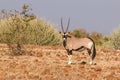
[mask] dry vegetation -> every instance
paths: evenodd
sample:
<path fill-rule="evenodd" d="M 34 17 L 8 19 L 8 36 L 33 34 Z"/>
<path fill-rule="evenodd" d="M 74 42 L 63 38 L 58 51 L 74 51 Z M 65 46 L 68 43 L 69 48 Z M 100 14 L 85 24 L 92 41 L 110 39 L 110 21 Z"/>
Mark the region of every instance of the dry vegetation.
<path fill-rule="evenodd" d="M 4 44 L 0 44 L 0 80 L 120 80 L 120 53 L 119 51 L 101 50 L 97 50 L 97 54 L 96 58 L 94 62 L 97 64 L 93 65 L 90 65 L 88 64 L 89 58 L 86 52 L 86 51 L 80 53 L 78 52 L 73 52 L 73 59 L 72 57 L 73 63 L 70 65 L 68 65 L 67 62 L 67 54 L 63 47 L 57 46 L 42 46 L 28 45 L 24 46 L 26 50 L 26 54 L 19 56 L 12 56 L 8 54 L 9 52 L 7 51 L 9 51 L 6 45 Z M 87 63 L 86 64 L 82 64 L 83 61 Z"/>
<path fill-rule="evenodd" d="M 49 46 L 52 45 L 62 45 L 62 42 L 61 37 L 57 30 L 55 29 L 54 25 L 49 24 L 45 21 L 41 19 L 36 18 L 36 14 L 35 16 L 31 11 L 32 9 L 28 6 L 30 5 L 23 5 L 22 10 L 23 11 L 12 10 L 8 11 L 4 10 L 1 10 L 0 15 L 0 67 L 0 80 L 120 80 L 120 51 L 116 51 L 120 49 L 120 33 L 118 33 L 120 29 L 114 33 L 110 36 L 106 36 L 104 37 L 101 33 L 95 32 L 91 33 L 91 35 L 83 29 L 78 29 L 74 30 L 71 34 L 78 38 L 88 36 L 92 37 L 98 47 L 100 47 L 97 51 L 97 55 L 95 59 L 95 64 L 93 65 L 88 64 L 89 62 L 89 57 L 86 51 L 82 52 L 73 52 L 73 63 L 70 65 L 67 64 L 68 56 L 67 58 L 67 53 L 63 47 L 59 46 Z M 105 50 L 107 49 L 117 49 L 115 50 Z M 26 45 L 28 44 L 35 44 L 33 45 Z M 43 46 L 43 45 L 47 45 L 48 46 Z M 37 46 L 40 45 L 42 46 Z M 104 48 L 106 49 L 101 49 Z"/>

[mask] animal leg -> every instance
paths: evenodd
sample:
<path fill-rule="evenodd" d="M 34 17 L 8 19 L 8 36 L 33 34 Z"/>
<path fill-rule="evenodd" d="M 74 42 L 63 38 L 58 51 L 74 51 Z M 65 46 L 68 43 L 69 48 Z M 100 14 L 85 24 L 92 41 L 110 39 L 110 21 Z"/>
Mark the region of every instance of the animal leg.
<path fill-rule="evenodd" d="M 70 51 L 68 51 L 68 64 L 71 64 L 72 62 L 71 60 L 72 56 L 72 50 Z"/>
<path fill-rule="evenodd" d="M 68 63 L 69 64 L 71 64 L 73 62 L 71 61 L 72 55 L 68 55 L 68 60 L 69 58 Z"/>
<path fill-rule="evenodd" d="M 91 50 L 89 49 L 87 49 L 89 55 L 91 55 Z"/>
<path fill-rule="evenodd" d="M 93 64 L 93 60 L 91 58 L 90 60 L 90 64 Z"/>
<path fill-rule="evenodd" d="M 92 54 L 91 53 L 91 49 L 87 49 L 88 53 L 90 57 L 90 64 L 93 64 Z"/>

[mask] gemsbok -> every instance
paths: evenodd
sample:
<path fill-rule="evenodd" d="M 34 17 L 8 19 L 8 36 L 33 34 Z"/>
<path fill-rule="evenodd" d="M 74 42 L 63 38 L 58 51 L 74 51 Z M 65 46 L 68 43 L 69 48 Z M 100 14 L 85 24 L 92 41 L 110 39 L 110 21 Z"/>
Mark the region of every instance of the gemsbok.
<path fill-rule="evenodd" d="M 77 38 L 73 36 L 68 33 L 69 23 L 70 25 L 70 18 L 68 21 L 67 27 L 65 32 L 63 26 L 62 17 L 61 20 L 61 25 L 62 31 L 63 45 L 66 50 L 68 54 L 68 64 L 71 64 L 73 62 L 71 61 L 72 55 L 72 51 L 80 51 L 87 50 L 88 53 L 90 57 L 90 64 L 93 64 L 93 61 L 96 55 L 96 51 L 95 44 L 93 40 L 94 39 L 89 38 L 91 37 L 81 38 Z"/>

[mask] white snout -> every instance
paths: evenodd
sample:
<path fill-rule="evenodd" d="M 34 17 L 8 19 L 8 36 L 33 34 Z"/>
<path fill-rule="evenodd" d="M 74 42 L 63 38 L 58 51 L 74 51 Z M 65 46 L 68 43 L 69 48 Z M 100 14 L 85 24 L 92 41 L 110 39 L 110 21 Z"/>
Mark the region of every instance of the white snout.
<path fill-rule="evenodd" d="M 66 38 L 63 38 L 63 40 L 66 40 Z"/>

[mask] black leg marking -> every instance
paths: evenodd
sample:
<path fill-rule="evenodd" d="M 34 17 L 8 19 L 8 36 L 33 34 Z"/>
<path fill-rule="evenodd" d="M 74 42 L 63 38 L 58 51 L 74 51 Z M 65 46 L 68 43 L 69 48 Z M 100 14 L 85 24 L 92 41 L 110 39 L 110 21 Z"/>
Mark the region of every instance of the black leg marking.
<path fill-rule="evenodd" d="M 67 50 L 68 55 L 72 55 L 72 50 Z"/>
<path fill-rule="evenodd" d="M 91 55 L 91 49 L 87 49 L 89 55 Z"/>
<path fill-rule="evenodd" d="M 69 58 L 68 64 L 71 64 L 73 62 L 71 61 L 72 55 L 72 50 L 67 50 L 68 56 L 68 60 Z"/>

